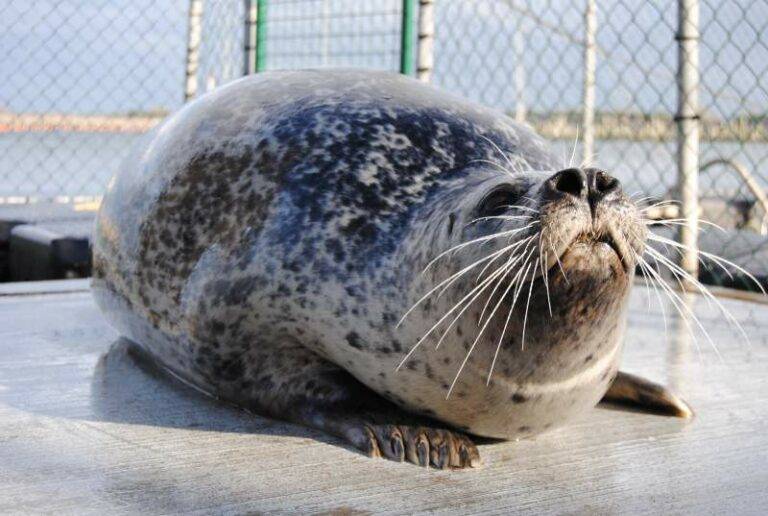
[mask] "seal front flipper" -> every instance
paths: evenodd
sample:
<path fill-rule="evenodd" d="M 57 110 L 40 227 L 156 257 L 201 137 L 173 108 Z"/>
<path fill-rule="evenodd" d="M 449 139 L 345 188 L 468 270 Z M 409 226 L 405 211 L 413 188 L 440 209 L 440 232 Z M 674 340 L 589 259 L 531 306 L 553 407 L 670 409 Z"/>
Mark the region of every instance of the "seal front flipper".
<path fill-rule="evenodd" d="M 666 388 L 660 385 L 631 374 L 619 372 L 602 401 L 626 405 L 646 411 L 684 418 L 693 418 L 693 412 L 689 405 Z"/>
<path fill-rule="evenodd" d="M 345 406 L 327 407 L 312 405 L 305 407 L 306 417 L 295 422 L 320 429 L 342 438 L 370 457 L 381 457 L 400 462 L 406 461 L 425 467 L 430 466 L 441 469 L 478 467 L 482 463 L 476 446 L 467 436 L 455 431 L 436 427 L 434 423 L 409 414 L 372 393 L 379 400 L 364 404 L 354 403 Z M 375 406 L 373 411 L 367 410 Z"/>
<path fill-rule="evenodd" d="M 441 428 L 439 423 L 409 413 L 372 391 L 346 371 L 304 347 L 293 338 L 286 337 L 275 342 L 259 342 L 247 348 L 242 355 L 235 357 L 212 357 L 209 377 L 219 396 L 262 415 L 284 420 L 323 431 L 342 439 L 370 456 L 440 468 L 466 468 L 480 465 L 480 458 L 476 446 L 468 437 L 456 431 Z M 207 361 L 199 361 L 198 367 L 206 368 Z M 223 375 L 222 367 L 226 367 L 228 373 Z"/>

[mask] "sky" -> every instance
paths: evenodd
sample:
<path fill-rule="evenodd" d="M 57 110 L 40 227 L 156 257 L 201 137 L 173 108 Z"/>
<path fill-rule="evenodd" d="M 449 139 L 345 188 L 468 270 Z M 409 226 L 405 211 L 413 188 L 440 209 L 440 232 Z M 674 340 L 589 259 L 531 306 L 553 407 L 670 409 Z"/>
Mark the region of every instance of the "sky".
<path fill-rule="evenodd" d="M 183 102 L 188 0 L 0 0 L 0 77 L 0 108 L 29 112 L 109 113 L 156 109 L 174 110 Z M 493 107 L 512 111 L 521 97 L 530 111 L 578 110 L 582 93 L 583 0 L 441 0 L 437 2 L 434 84 Z M 267 31 L 267 64 L 269 69 L 346 66 L 397 70 L 399 42 L 399 0 L 270 0 Z M 673 113 L 676 106 L 675 72 L 677 55 L 674 38 L 677 21 L 676 1 L 598 0 L 597 106 L 598 110 Z M 702 0 L 701 15 L 702 106 L 707 113 L 724 116 L 745 113 L 765 115 L 768 97 L 768 2 Z M 201 92 L 240 76 L 243 64 L 243 9 L 241 0 L 205 0 L 199 81 Z M 524 75 L 522 94 L 517 91 L 515 77 L 522 68 Z"/>

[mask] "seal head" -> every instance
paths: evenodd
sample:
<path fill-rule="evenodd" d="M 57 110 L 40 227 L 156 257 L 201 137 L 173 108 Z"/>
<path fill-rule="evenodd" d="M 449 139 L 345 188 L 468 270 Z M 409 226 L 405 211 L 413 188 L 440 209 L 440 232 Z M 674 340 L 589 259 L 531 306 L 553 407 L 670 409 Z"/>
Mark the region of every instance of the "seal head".
<path fill-rule="evenodd" d="M 618 181 L 603 170 L 571 168 L 556 172 L 513 169 L 501 150 L 497 165 L 483 170 L 491 177 L 462 191 L 452 191 L 435 203 L 441 206 L 422 219 L 430 229 L 422 247 L 443 250 L 426 257 L 418 249 L 401 261 L 416 269 L 427 269 L 410 290 L 413 307 L 401 323 L 404 340 L 417 343 L 401 363 L 397 380 L 406 396 L 426 396 L 418 382 L 409 383 L 412 376 L 432 377 L 447 395 L 442 400 L 430 399 L 430 408 L 441 418 L 477 434 L 508 438 L 541 432 L 566 421 L 599 402 L 617 373 L 625 318 L 625 308 L 638 254 L 642 254 L 647 229 L 634 203 L 624 194 Z"/>

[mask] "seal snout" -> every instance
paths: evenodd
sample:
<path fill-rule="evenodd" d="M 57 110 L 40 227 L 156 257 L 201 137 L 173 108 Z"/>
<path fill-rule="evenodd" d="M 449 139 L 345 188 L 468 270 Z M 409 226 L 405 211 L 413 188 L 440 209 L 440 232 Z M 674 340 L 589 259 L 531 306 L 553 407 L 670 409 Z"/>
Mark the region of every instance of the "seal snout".
<path fill-rule="evenodd" d="M 545 193 L 550 199 L 569 197 L 588 203 L 593 217 L 599 204 L 618 199 L 622 192 L 620 181 L 601 170 L 592 168 L 587 169 L 569 168 L 556 173 L 546 182 Z"/>
<path fill-rule="evenodd" d="M 614 252 L 626 272 L 634 267 L 633 250 L 638 244 L 635 234 L 642 240 L 642 228 L 635 228 L 637 223 L 632 204 L 624 193 L 619 180 L 602 170 L 595 168 L 569 168 L 557 172 L 544 181 L 541 192 L 542 202 L 542 227 L 547 239 L 559 244 L 559 254 L 566 252 L 575 244 L 603 245 Z"/>

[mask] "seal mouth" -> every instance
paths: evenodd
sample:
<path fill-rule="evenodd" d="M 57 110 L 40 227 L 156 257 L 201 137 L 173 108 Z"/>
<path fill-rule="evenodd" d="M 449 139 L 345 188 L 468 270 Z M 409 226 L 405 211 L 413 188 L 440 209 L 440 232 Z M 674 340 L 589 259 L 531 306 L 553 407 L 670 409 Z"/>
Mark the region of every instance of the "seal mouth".
<path fill-rule="evenodd" d="M 594 246 L 597 245 L 605 245 L 613 251 L 620 262 L 624 270 L 628 271 L 631 267 L 630 261 L 622 240 L 615 237 L 611 231 L 597 233 L 590 231 L 579 233 L 566 248 L 565 252 L 573 246 L 581 244 Z"/>

